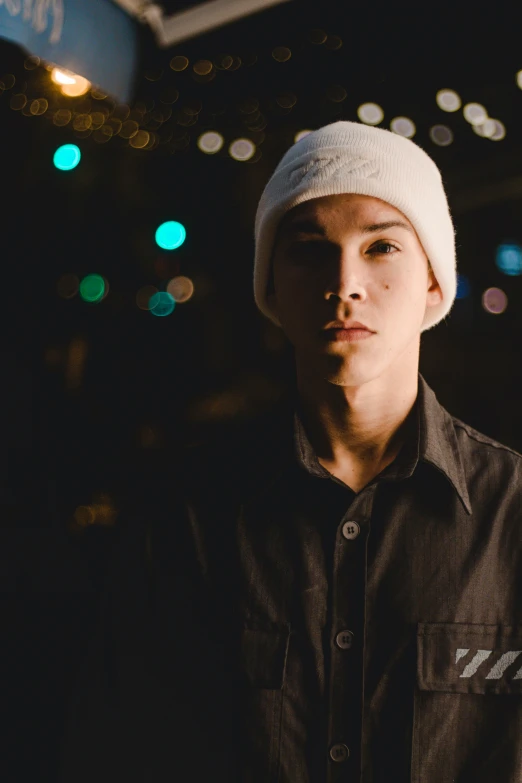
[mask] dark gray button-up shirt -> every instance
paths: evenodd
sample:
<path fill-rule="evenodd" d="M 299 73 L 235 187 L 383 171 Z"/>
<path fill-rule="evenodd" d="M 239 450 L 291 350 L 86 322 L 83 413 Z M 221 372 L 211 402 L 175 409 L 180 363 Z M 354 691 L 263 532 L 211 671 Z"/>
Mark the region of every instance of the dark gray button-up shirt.
<path fill-rule="evenodd" d="M 398 457 L 357 494 L 319 464 L 301 423 L 298 400 L 225 438 L 186 449 L 153 488 L 149 483 L 122 516 L 120 538 L 97 632 L 80 673 L 63 741 L 64 783 L 129 781 L 220 780 L 259 783 L 522 783 L 522 456 L 449 415 L 419 373 L 418 397 L 407 422 L 407 439 Z"/>

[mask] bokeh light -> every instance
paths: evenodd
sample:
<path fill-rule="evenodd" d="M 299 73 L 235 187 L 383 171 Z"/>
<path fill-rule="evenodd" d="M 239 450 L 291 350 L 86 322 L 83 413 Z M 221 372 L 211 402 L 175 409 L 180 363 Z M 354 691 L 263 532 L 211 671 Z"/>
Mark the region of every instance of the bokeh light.
<path fill-rule="evenodd" d="M 378 104 L 374 103 L 366 103 L 359 106 L 357 110 L 358 117 L 363 123 L 371 125 L 377 125 L 384 119 L 384 112 Z"/>
<path fill-rule="evenodd" d="M 123 122 L 119 132 L 119 134 L 122 138 L 129 139 L 133 138 L 139 131 L 139 125 L 136 121 L 132 120 L 127 120 Z M 101 123 L 103 124 L 104 119 Z"/>
<path fill-rule="evenodd" d="M 495 263 L 498 269 L 504 274 L 510 276 L 518 276 L 522 275 L 522 245 L 514 242 L 500 244 L 497 248 Z"/>
<path fill-rule="evenodd" d="M 491 136 L 487 137 L 494 141 L 498 141 L 503 139 L 506 134 L 506 130 L 504 124 L 500 120 L 494 119 L 492 121 L 495 125 L 495 131 Z"/>
<path fill-rule="evenodd" d="M 129 141 L 130 146 L 136 149 L 144 149 L 148 144 L 150 140 L 150 135 L 148 131 L 142 130 L 138 130 L 137 133 L 132 136 Z"/>
<path fill-rule="evenodd" d="M 291 51 L 288 47 L 282 46 L 278 46 L 273 49 L 272 53 L 272 57 L 278 62 L 284 62 L 288 61 L 291 57 Z"/>
<path fill-rule="evenodd" d="M 91 88 L 91 83 L 86 79 L 82 77 L 76 77 L 76 81 L 73 85 L 69 84 L 62 85 L 61 89 L 61 93 L 69 97 L 78 97 L 84 95 Z"/>
<path fill-rule="evenodd" d="M 470 294 L 471 288 L 469 280 L 467 277 L 457 272 L 457 282 L 456 299 L 466 299 Z"/>
<path fill-rule="evenodd" d="M 153 315 L 162 317 L 170 315 L 173 311 L 175 307 L 175 301 L 171 294 L 166 291 L 159 291 L 151 297 L 149 304 L 150 311 Z"/>
<path fill-rule="evenodd" d="M 30 107 L 30 111 L 31 115 L 36 116 L 44 115 L 48 108 L 48 101 L 43 98 L 35 99 L 31 102 Z"/>
<path fill-rule="evenodd" d="M 213 64 L 210 60 L 202 59 L 196 62 L 192 67 L 195 73 L 200 76 L 205 76 L 211 73 L 213 68 Z"/>
<path fill-rule="evenodd" d="M 294 141 L 294 143 L 296 143 L 307 136 L 308 134 L 312 132 L 312 130 L 305 129 L 307 130 L 302 130 L 295 134 Z"/>
<path fill-rule="evenodd" d="M 494 134 L 496 130 L 496 125 L 494 120 L 488 117 L 483 123 L 477 124 L 472 125 L 473 129 L 477 135 L 488 138 L 491 138 Z"/>
<path fill-rule="evenodd" d="M 498 120 L 491 118 L 487 118 L 483 123 L 477 124 L 473 124 L 472 128 L 475 133 L 480 136 L 495 141 L 502 140 L 506 134 L 505 126 Z"/>
<path fill-rule="evenodd" d="M 52 69 L 51 76 L 52 80 L 59 86 L 62 93 L 63 94 L 69 97 L 78 97 L 85 94 L 91 88 L 91 84 L 87 79 L 62 68 L 56 67 Z"/>
<path fill-rule="evenodd" d="M 54 113 L 53 120 L 53 124 L 59 127 L 63 127 L 69 123 L 72 117 L 72 114 L 70 110 L 63 109 L 59 109 Z"/>
<path fill-rule="evenodd" d="M 81 152 L 77 145 L 71 144 L 67 144 L 59 147 L 54 153 L 53 162 L 56 168 L 64 171 L 68 171 L 74 169 L 80 161 L 81 157 Z"/>
<path fill-rule="evenodd" d="M 463 113 L 464 117 L 470 124 L 474 125 L 483 124 L 488 117 L 487 111 L 483 105 L 476 103 L 469 103 L 464 106 Z"/>
<path fill-rule="evenodd" d="M 194 285 L 191 279 L 185 276 L 178 275 L 170 280 L 166 287 L 167 291 L 177 303 L 182 303 L 187 301 L 192 297 L 194 290 Z"/>
<path fill-rule="evenodd" d="M 91 303 L 98 303 L 103 299 L 106 293 L 106 281 L 100 274 L 89 274 L 82 279 L 79 290 L 81 298 L 86 302 Z"/>
<path fill-rule="evenodd" d="M 406 117 L 396 117 L 391 121 L 390 126 L 391 130 L 395 133 L 399 135 L 403 136 L 407 138 L 411 138 L 415 135 L 416 131 L 416 127 L 412 120 Z"/>
<path fill-rule="evenodd" d="M 73 74 L 63 69 L 62 69 L 56 67 L 51 70 L 51 79 L 57 84 L 61 86 L 67 84 L 71 85 L 75 83 L 75 78 Z"/>
<path fill-rule="evenodd" d="M 229 148 L 229 153 L 232 158 L 238 161 L 247 161 L 254 155 L 256 148 L 254 144 L 249 139 L 239 138 L 232 142 Z"/>
<path fill-rule="evenodd" d="M 157 244 L 162 248 L 166 250 L 172 250 L 176 249 L 182 245 L 186 238 L 186 231 L 183 225 L 176 221 L 167 221 L 160 225 L 156 231 L 155 238 Z"/>
<path fill-rule="evenodd" d="M 505 312 L 507 305 L 507 297 L 505 293 L 502 289 L 495 287 L 490 287 L 484 292 L 482 298 L 482 304 L 484 308 L 488 313 L 496 315 Z"/>
<path fill-rule="evenodd" d="M 453 142 L 453 134 L 452 130 L 448 127 L 444 125 L 436 125 L 431 127 L 429 132 L 430 138 L 433 142 L 439 146 L 447 146 Z"/>
<path fill-rule="evenodd" d="M 170 68 L 175 71 L 178 72 L 185 70 L 189 64 L 189 60 L 184 56 L 178 55 L 174 56 L 170 62 Z"/>
<path fill-rule="evenodd" d="M 462 104 L 460 96 L 455 91 L 448 89 L 440 89 L 436 95 L 436 101 L 438 106 L 443 110 L 447 112 L 453 112 L 459 110 Z"/>
<path fill-rule="evenodd" d="M 207 154 L 215 154 L 223 147 L 224 139 L 222 135 L 217 132 L 209 131 L 200 135 L 197 141 L 197 145 L 199 149 Z"/>

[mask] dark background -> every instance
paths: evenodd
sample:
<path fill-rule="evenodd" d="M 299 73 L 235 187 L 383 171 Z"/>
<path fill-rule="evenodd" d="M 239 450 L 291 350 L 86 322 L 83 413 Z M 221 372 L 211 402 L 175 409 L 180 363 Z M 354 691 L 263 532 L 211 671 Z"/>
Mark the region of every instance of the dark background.
<path fill-rule="evenodd" d="M 503 0 L 483 12 L 462 5 L 310 3 L 294 0 L 165 50 L 158 49 L 148 28 L 140 27 L 141 53 L 130 117 L 156 136 L 151 149 L 135 149 L 116 132 L 108 141 L 73 128 L 74 115 L 100 110 L 116 118 L 119 106 L 109 98 L 65 98 L 52 83 L 43 62 L 36 66 L 21 49 L 0 40 L 0 105 L 2 282 L 1 291 L 3 376 L 0 575 L 4 617 L 9 751 L 3 754 L 6 781 L 56 781 L 58 747 L 68 688 L 93 625 L 118 523 L 117 507 L 134 482 L 155 474 L 180 445 L 258 415 L 274 405 L 292 382 L 291 349 L 281 332 L 259 313 L 253 300 L 254 216 L 261 190 L 297 132 L 341 119 L 358 121 L 357 106 L 376 101 L 385 111 L 384 128 L 394 116 L 407 116 L 417 124 L 414 140 L 432 156 L 442 172 L 457 231 L 458 272 L 469 282 L 469 295 L 457 300 L 447 321 L 422 336 L 420 369 L 442 403 L 456 418 L 522 452 L 521 390 L 521 278 L 504 276 L 495 265 L 495 248 L 506 240 L 522 243 L 522 93 L 515 78 L 522 65 L 519 10 Z M 437 107 L 435 93 L 444 86 L 455 90 L 465 102 L 480 102 L 506 126 L 506 137 L 498 142 L 476 136 L 460 111 L 449 114 Z M 136 292 L 147 283 L 160 288 L 178 272 L 194 281 L 194 296 L 163 319 L 137 308 Z M 84 276 L 94 271 L 105 276 L 111 285 L 107 298 L 95 305 L 57 295 L 57 281 L 66 273 Z M 187 240 L 177 251 L 161 251 L 154 242 L 154 230 L 164 220 L 178 220 L 186 226 Z M 70 141 L 80 146 L 83 160 L 73 172 L 60 172 L 51 164 L 55 148 Z M 481 304 L 485 289 L 499 286 L 509 298 L 505 313 L 492 316 Z M 204 130 L 219 130 L 226 142 L 217 155 L 202 154 L 195 142 Z M 230 142 L 246 136 L 258 146 L 252 160 L 240 163 L 227 154 Z M 433 124 L 447 124 L 455 134 L 453 144 L 439 148 L 428 137 Z M 214 77 L 203 81 L 192 68 L 200 60 L 212 61 Z M 44 96 L 50 105 L 45 115 L 31 116 L 31 101 Z M 71 122 L 60 128 L 52 120 L 59 108 L 71 110 Z M 176 55 L 188 58 L 188 68 L 176 73 L 169 64 Z M 284 63 L 274 58 L 275 47 L 289 47 L 292 56 Z M 289 92 L 297 99 L 292 109 L 285 109 L 277 102 Z M 164 3 L 171 13 L 195 3 Z M 226 54 L 233 58 L 233 68 L 223 67 Z"/>

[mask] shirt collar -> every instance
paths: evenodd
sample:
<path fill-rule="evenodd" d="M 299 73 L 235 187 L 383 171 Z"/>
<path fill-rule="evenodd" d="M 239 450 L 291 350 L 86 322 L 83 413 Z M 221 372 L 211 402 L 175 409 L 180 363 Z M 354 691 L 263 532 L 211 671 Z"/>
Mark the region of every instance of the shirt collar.
<path fill-rule="evenodd" d="M 438 401 L 434 392 L 419 371 L 418 376 L 418 394 L 409 421 L 405 443 L 398 456 L 381 474 L 383 478 L 398 480 L 411 477 L 420 461 L 430 464 L 442 473 L 454 488 L 468 514 L 472 513 L 462 460 L 452 417 Z M 299 412 L 299 401 L 294 390 L 264 422 L 254 441 L 260 446 L 256 450 L 256 465 L 251 473 L 256 497 L 263 493 L 288 470 L 295 466 L 318 478 L 332 478 L 331 474 L 320 464 L 307 436 Z"/>

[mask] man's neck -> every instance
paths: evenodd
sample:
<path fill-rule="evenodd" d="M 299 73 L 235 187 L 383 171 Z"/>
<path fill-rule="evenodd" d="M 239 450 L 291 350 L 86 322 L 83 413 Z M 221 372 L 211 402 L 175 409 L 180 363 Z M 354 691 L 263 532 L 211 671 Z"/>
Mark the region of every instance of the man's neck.
<path fill-rule="evenodd" d="M 330 470 L 335 469 L 340 472 L 381 470 L 396 457 L 405 441 L 411 414 L 418 394 L 418 375 L 414 383 L 407 387 L 386 391 L 358 389 L 348 394 L 345 387 L 331 386 L 332 394 L 327 394 L 320 399 L 311 394 L 309 389 L 299 389 L 297 402 L 299 414 L 308 438 L 321 464 Z"/>

